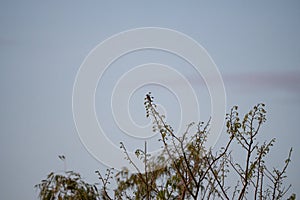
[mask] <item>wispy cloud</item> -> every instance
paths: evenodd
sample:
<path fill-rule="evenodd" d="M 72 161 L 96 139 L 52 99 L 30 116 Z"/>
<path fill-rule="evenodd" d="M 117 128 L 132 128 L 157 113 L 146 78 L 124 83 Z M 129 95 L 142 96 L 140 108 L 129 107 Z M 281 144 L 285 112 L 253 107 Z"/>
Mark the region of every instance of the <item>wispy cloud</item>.
<path fill-rule="evenodd" d="M 229 73 L 221 74 L 225 85 L 225 88 L 229 89 L 233 89 L 234 91 L 242 93 L 247 92 L 279 92 L 290 93 L 300 97 L 300 70 L 296 70 L 292 71 L 269 71 L 249 72 L 247 73 L 245 72 Z M 191 84 L 196 87 L 206 87 L 206 83 L 201 77 L 191 74 L 187 77 L 186 77 Z M 183 82 L 168 76 L 167 73 L 163 79 L 168 81 L 171 85 L 179 87 L 184 87 Z M 215 77 L 207 77 L 213 80 Z M 212 81 L 210 82 L 216 83 L 216 81 Z"/>
<path fill-rule="evenodd" d="M 277 72 L 271 71 L 259 72 L 255 73 L 253 72 L 245 73 L 227 74 L 223 75 L 223 77 L 225 84 L 230 87 L 235 87 L 242 90 L 247 89 L 254 89 L 259 91 L 261 90 L 263 91 L 267 89 L 270 90 L 276 90 L 295 93 L 300 94 L 300 71 L 297 70 L 293 71 L 280 71 L 282 72 L 276 71 Z"/>
<path fill-rule="evenodd" d="M 273 71 L 253 72 L 249 72 L 247 73 L 245 72 L 229 73 L 221 74 L 226 88 L 231 88 L 238 92 L 247 92 L 251 91 L 262 92 L 269 91 L 269 92 L 273 91 L 286 92 L 293 93 L 300 96 L 300 70 L 295 70 L 293 71 Z M 186 77 L 191 84 L 197 87 L 206 87 L 206 84 L 202 78 L 198 76 L 189 75 L 191 76 Z M 166 77 L 172 85 L 176 85 L 179 87 L 183 86 L 181 81 L 175 80 L 170 77 Z M 210 77 L 208 78 L 214 79 L 214 77 Z"/>

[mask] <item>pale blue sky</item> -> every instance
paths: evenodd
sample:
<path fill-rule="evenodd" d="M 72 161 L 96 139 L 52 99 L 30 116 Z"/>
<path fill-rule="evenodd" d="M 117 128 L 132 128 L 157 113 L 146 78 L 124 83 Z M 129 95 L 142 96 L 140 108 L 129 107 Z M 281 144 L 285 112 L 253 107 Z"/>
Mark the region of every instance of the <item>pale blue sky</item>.
<path fill-rule="evenodd" d="M 299 146 L 300 80 L 300 3 L 296 1 L 252 1 L 243 3 L 239 1 L 213 2 L 208 3 L 200 1 L 121 1 L 52 1 L 0 1 L 0 89 L 1 95 L 0 114 L 0 199 L 36 199 L 36 193 L 33 187 L 52 170 L 63 170 L 63 165 L 56 157 L 61 154 L 66 155 L 68 168 L 79 172 L 90 181 L 96 181 L 95 169 L 105 168 L 88 153 L 78 138 L 72 116 L 72 89 L 76 74 L 86 55 L 99 43 L 112 35 L 128 29 L 150 26 L 169 28 L 185 33 L 205 47 L 217 65 L 223 77 L 227 95 L 227 110 L 233 105 L 239 105 L 244 112 L 258 102 L 266 102 L 268 111 L 268 120 L 263 130 L 266 138 L 277 137 L 277 143 L 273 150 L 271 162 L 277 166 L 287 153 L 289 148 L 294 146 L 293 162 L 289 169 L 289 182 L 294 185 L 292 190 L 300 196 L 300 184 L 298 176 L 300 150 Z M 119 72 L 113 70 L 111 76 Z M 102 92 L 109 92 L 109 87 Z M 161 92 L 157 91 L 158 96 L 162 96 Z M 218 144 L 222 144 L 222 136 Z M 101 112 L 100 104 L 97 111 Z M 196 78 L 191 74 L 191 79 Z M 198 83 L 192 83 L 196 87 Z"/>

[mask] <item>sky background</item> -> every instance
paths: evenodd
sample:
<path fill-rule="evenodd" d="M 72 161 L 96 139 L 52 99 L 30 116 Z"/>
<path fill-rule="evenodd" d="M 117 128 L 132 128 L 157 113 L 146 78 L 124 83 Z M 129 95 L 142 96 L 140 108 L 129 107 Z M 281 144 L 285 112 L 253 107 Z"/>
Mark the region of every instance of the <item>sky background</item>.
<path fill-rule="evenodd" d="M 37 193 L 33 187 L 51 171 L 60 171 L 64 168 L 57 156 L 63 154 L 67 157 L 67 168 L 79 172 L 90 182 L 98 181 L 93 171 L 106 168 L 89 154 L 78 137 L 72 114 L 72 91 L 77 71 L 87 54 L 97 45 L 109 37 L 122 31 L 134 28 L 153 26 L 173 29 L 189 35 L 206 49 L 218 67 L 223 78 L 227 96 L 227 111 L 234 105 L 239 105 L 243 114 L 256 103 L 263 102 L 267 104 L 268 120 L 262 130 L 263 138 L 277 138 L 277 144 L 272 148 L 270 163 L 280 167 L 290 147 L 294 147 L 292 162 L 288 170 L 288 182 L 294 185 L 291 191 L 300 196 L 299 168 L 300 164 L 299 129 L 300 97 L 300 3 L 296 1 L 253 1 L 249 2 L 231 1 L 227 2 L 177 1 L 59 1 L 55 0 L 47 1 L 1 1 L 0 6 L 0 162 L 0 199 L 37 199 Z M 176 101 L 167 101 L 169 94 L 162 89 L 152 86 L 141 90 L 135 95 L 132 107 L 139 102 L 133 119 L 141 119 L 143 99 L 138 96 L 151 89 L 161 104 L 167 104 L 166 110 L 176 110 Z M 103 81 L 109 86 L 97 89 L 96 99 L 108 98 L 114 83 L 110 78 L 121 72 L 113 66 Z M 168 60 L 168 55 L 150 53 L 145 52 L 137 55 L 138 62 L 151 61 L 152 57 Z M 192 71 L 182 67 L 182 73 L 186 74 L 194 87 L 204 88 Z M 102 115 L 104 106 L 100 103 L 96 104 L 99 120 L 108 120 Z M 136 60 L 134 57 L 125 61 L 127 66 L 134 66 Z M 221 135 L 218 145 L 223 145 L 225 136 Z M 202 110 L 208 109 L 205 103 L 210 101 L 203 100 Z M 196 94 L 201 97 L 201 91 Z"/>

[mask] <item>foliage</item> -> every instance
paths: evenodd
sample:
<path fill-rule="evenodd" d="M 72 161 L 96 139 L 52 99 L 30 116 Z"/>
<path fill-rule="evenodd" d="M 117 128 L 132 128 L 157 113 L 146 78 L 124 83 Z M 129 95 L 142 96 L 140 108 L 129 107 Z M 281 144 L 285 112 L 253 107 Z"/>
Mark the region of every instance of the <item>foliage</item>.
<path fill-rule="evenodd" d="M 134 153 L 144 164 L 144 168 L 140 170 L 130 157 L 124 143 L 120 143 L 126 158 L 132 166 L 136 169 L 137 173 L 130 173 L 126 167 L 114 174 L 115 169 L 107 169 L 106 174 L 102 175 L 99 171 L 96 171 L 102 184 L 100 195 L 95 185 L 86 184 L 77 173 L 67 171 L 65 176 L 52 173 L 48 174 L 47 180 L 35 186 L 40 190 L 39 197 L 43 199 L 103 199 L 107 200 L 140 199 L 157 199 L 161 200 L 170 199 L 253 199 L 285 199 L 291 186 L 284 186 L 287 168 L 291 161 L 291 148 L 281 169 L 268 167 L 266 159 L 276 139 L 259 143 L 258 138 L 262 125 L 266 122 L 266 112 L 264 104 L 258 104 L 254 107 L 240 119 L 237 106 L 234 106 L 226 116 L 226 124 L 228 139 L 225 146 L 217 150 L 207 148 L 206 144 L 210 129 L 210 120 L 206 123 L 190 123 L 182 136 L 176 136 L 171 126 L 166 122 L 165 117 L 158 112 L 150 92 L 145 98 L 146 116 L 151 118 L 153 122 L 153 131 L 160 135 L 159 141 L 162 145 L 162 153 L 155 157 L 147 153 L 147 143 L 143 150 L 139 149 Z M 118 184 L 114 190 L 109 190 L 111 178 Z M 244 156 L 244 160 L 236 159 L 236 152 Z M 292 194 L 288 199 L 296 199 L 296 195 Z"/>
<path fill-rule="evenodd" d="M 256 140 L 261 127 L 266 120 L 266 112 L 264 104 L 258 104 L 251 109 L 242 119 L 239 118 L 238 107 L 234 106 L 226 117 L 226 124 L 228 136 L 228 140 L 225 146 L 218 151 L 205 147 L 209 133 L 210 123 L 192 123 L 188 125 L 184 134 L 180 137 L 176 136 L 171 126 L 165 121 L 165 117 L 157 111 L 156 106 L 150 93 L 145 98 L 146 117 L 152 117 L 153 123 L 153 131 L 157 132 L 161 135 L 159 140 L 163 145 L 163 153 L 159 156 L 155 158 L 151 157 L 147 152 L 146 143 L 144 150 L 138 149 L 135 155 L 142 160 L 144 164 L 144 172 L 141 172 L 129 156 L 123 143 L 121 143 L 121 147 L 130 163 L 134 166 L 138 173 L 130 174 L 126 168 L 122 170 L 115 175 L 115 179 L 118 187 L 114 190 L 113 197 L 109 196 L 107 191 L 102 193 L 102 199 L 245 199 L 249 198 L 260 199 L 282 199 L 287 193 L 290 188 L 283 185 L 284 180 L 286 177 L 286 171 L 290 161 L 292 150 L 290 150 L 286 160 L 282 169 L 270 169 L 267 165 L 265 159 L 274 143 L 275 138 L 261 144 Z M 245 158 L 244 164 L 240 161 L 234 160 L 234 153 L 231 148 L 233 142 L 237 142 L 239 153 L 244 152 Z M 289 199 L 295 198 L 294 193 Z M 103 191 L 107 188 L 106 184 Z"/>
<path fill-rule="evenodd" d="M 61 174 L 56 173 L 52 172 L 48 175 L 46 179 L 41 181 L 41 183 L 34 186 L 39 190 L 39 198 L 42 200 L 93 200 L 98 199 L 99 195 L 96 185 L 92 185 L 87 183 L 83 181 L 81 175 L 72 171 L 66 171 L 65 173 Z M 64 157 L 60 156 L 60 159 L 65 159 Z"/>

